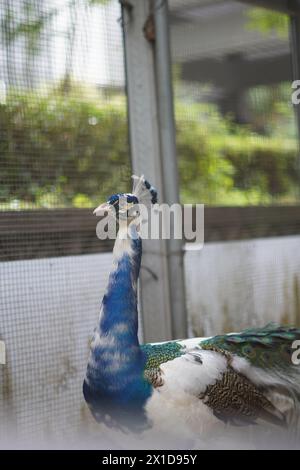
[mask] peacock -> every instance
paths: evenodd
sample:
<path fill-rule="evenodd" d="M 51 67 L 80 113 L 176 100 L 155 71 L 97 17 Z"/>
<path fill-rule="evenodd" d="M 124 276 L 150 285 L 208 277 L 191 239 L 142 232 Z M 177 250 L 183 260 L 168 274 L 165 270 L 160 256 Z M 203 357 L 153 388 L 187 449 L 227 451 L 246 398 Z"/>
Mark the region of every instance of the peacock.
<path fill-rule="evenodd" d="M 151 205 L 157 203 L 157 190 L 143 177 L 134 176 L 133 193 L 115 194 L 95 210 L 96 215 L 103 211 L 112 212 L 119 223 L 119 230 L 113 252 L 113 268 L 110 274 L 107 289 L 102 301 L 99 320 L 90 347 L 90 353 L 83 388 L 84 397 L 95 419 L 109 426 L 126 426 L 133 429 L 144 429 L 159 421 L 158 417 L 184 422 L 196 432 L 220 425 L 244 426 L 265 423 L 271 426 L 287 428 L 298 423 L 300 398 L 300 366 L 293 365 L 293 343 L 300 339 L 300 329 L 272 324 L 262 328 L 247 329 L 239 333 L 225 334 L 208 338 L 197 338 L 140 345 L 138 337 L 138 282 L 142 253 L 142 242 L 139 232 L 139 204 Z M 127 223 L 120 223 L 126 217 Z M 120 204 L 121 199 L 126 203 Z"/>

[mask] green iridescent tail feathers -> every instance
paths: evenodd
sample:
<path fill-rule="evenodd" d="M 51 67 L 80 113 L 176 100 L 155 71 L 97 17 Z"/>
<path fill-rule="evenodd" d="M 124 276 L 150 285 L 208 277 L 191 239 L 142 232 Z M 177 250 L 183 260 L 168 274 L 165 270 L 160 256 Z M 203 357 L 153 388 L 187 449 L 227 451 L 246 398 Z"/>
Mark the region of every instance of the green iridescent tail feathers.
<path fill-rule="evenodd" d="M 254 366 L 266 369 L 275 368 L 286 368 L 293 365 L 292 358 L 294 351 L 293 346 L 295 341 L 300 340 L 300 329 L 291 327 L 282 326 L 272 323 L 263 328 L 253 328 L 245 330 L 241 333 L 217 336 L 204 340 L 200 344 L 201 348 L 206 349 L 219 349 L 241 357 L 245 358 Z"/>

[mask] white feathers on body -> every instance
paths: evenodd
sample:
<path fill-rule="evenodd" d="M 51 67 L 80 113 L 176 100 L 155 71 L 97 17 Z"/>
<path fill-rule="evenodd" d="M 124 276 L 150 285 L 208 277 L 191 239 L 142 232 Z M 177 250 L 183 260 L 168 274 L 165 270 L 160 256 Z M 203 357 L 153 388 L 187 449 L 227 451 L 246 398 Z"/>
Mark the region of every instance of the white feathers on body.
<path fill-rule="evenodd" d="M 210 351 L 202 351 L 198 350 L 192 350 L 194 354 L 199 354 L 199 358 L 202 362 L 201 367 L 199 362 L 189 353 L 164 364 L 161 367 L 164 383 L 164 385 L 154 390 L 153 394 L 146 406 L 147 415 L 153 423 L 154 429 L 156 425 L 160 429 L 174 429 L 174 425 L 186 437 L 193 438 L 203 436 L 208 430 L 217 425 L 220 430 L 220 421 L 215 417 L 210 409 L 199 399 L 199 395 L 205 391 L 208 385 L 216 382 L 222 375 L 226 369 L 227 365 L 226 358 L 217 353 Z"/>

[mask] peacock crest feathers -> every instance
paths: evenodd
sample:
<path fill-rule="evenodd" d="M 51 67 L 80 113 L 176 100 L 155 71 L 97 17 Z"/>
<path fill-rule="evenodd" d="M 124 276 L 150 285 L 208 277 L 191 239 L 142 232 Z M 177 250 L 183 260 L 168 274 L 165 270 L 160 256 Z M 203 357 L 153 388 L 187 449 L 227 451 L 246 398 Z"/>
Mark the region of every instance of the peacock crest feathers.
<path fill-rule="evenodd" d="M 158 192 L 145 178 L 143 174 L 141 177 L 134 175 L 132 176 L 133 182 L 133 193 L 132 193 L 138 200 L 140 204 L 145 204 L 143 205 L 148 206 L 152 204 L 156 204 L 158 201 Z"/>

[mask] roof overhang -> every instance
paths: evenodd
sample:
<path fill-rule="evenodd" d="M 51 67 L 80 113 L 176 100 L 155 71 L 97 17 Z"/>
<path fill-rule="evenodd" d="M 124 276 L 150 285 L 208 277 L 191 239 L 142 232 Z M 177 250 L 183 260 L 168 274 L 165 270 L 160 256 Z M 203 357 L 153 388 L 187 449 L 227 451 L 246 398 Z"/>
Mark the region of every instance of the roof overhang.
<path fill-rule="evenodd" d="M 300 15 L 300 0 L 239 0 L 240 2 L 258 6 L 266 8 L 291 15 Z"/>

